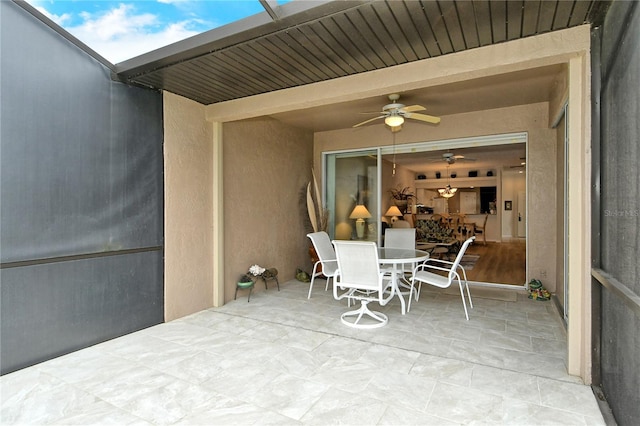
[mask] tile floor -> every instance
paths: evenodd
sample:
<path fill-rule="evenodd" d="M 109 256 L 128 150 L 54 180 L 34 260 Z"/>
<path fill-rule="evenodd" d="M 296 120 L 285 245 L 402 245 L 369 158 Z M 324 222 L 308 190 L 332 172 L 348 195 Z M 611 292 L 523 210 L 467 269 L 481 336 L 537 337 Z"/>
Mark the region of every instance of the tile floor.
<path fill-rule="evenodd" d="M 469 321 L 465 321 L 460 298 L 425 289 L 408 314 L 402 317 L 397 299 L 381 309 L 390 317 L 387 326 L 373 330 L 353 330 L 341 324 L 339 315 L 346 310 L 346 301 L 336 302 L 320 280 L 311 300 L 307 300 L 308 285 L 292 281 L 273 289 L 253 294 L 249 304 L 244 293 L 222 308 L 207 310 L 110 341 L 0 377 L 1 424 L 40 425 L 48 424 L 81 425 L 106 424 L 129 425 L 219 425 L 282 424 L 411 425 L 500 424 L 523 425 L 557 424 L 566 425 L 605 425 L 592 390 L 565 372 L 565 332 L 549 302 L 530 301 L 521 293 L 515 302 L 476 297 Z"/>

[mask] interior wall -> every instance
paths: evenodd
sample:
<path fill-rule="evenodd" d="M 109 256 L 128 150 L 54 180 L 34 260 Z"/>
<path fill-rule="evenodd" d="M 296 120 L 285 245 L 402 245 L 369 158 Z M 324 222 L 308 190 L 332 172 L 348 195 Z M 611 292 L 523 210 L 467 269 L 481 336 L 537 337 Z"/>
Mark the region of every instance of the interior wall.
<path fill-rule="evenodd" d="M 396 144 L 404 144 L 485 135 L 520 132 L 524 131 L 528 132 L 527 186 L 529 198 L 528 217 L 528 266 L 531 276 L 527 276 L 527 281 L 538 276 L 541 271 L 549 278 L 546 282 L 549 291 L 555 291 L 555 249 L 556 234 L 554 221 L 549 221 L 549 215 L 555 218 L 556 198 L 555 162 L 548 160 L 555 157 L 555 132 L 548 128 L 548 102 L 507 108 L 444 116 L 440 124 L 436 126 L 419 123 L 404 125 L 402 131 L 396 134 Z M 391 133 L 381 124 L 351 129 L 345 129 L 315 133 L 314 149 L 320 159 L 323 151 L 367 148 L 377 146 L 390 146 L 393 140 Z"/>
<path fill-rule="evenodd" d="M 213 198 L 212 186 L 213 178 L 213 157 L 211 124 L 205 120 L 203 105 L 165 91 L 164 98 L 165 145 L 164 151 L 165 159 L 164 173 L 165 183 L 165 319 L 169 321 L 211 307 L 213 303 L 213 216 L 212 212 Z"/>
<path fill-rule="evenodd" d="M 526 191 L 526 178 L 524 174 L 517 171 L 502 171 L 501 177 L 502 183 L 502 199 L 500 209 L 502 209 L 502 219 L 501 230 L 502 240 L 508 240 L 513 238 L 517 238 L 518 212 L 517 206 L 518 192 L 522 191 Z M 512 201 L 512 210 L 505 210 L 505 201 Z"/>
<path fill-rule="evenodd" d="M 278 269 L 280 282 L 294 279 L 297 267 L 311 272 L 311 263 L 308 252 L 310 241 L 305 235 L 311 231 L 306 206 L 306 187 L 311 178 L 313 137 L 312 132 L 291 127 L 269 118 L 257 118 L 249 120 L 225 123 L 223 127 L 224 199 L 225 236 L 224 251 L 225 276 L 224 283 L 225 302 L 233 299 L 237 278 L 255 263 L 267 268 L 274 267 Z M 260 280 L 253 291 L 264 291 L 264 286 Z M 270 282 L 268 291 L 275 291 L 275 284 Z M 242 297 L 246 297 L 246 291 L 241 291 Z"/>

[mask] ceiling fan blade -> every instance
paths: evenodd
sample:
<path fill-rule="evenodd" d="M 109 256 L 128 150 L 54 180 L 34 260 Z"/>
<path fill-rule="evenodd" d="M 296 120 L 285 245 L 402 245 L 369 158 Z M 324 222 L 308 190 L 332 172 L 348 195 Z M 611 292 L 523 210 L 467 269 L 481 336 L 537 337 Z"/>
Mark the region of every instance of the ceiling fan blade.
<path fill-rule="evenodd" d="M 422 111 L 426 110 L 426 108 L 422 106 L 418 105 L 414 105 L 410 106 L 406 106 L 400 109 L 401 112 L 411 112 Z"/>
<path fill-rule="evenodd" d="M 430 123 L 435 124 L 436 124 L 440 123 L 441 119 L 438 117 L 428 115 L 424 114 L 410 113 L 405 114 L 406 119 L 407 118 L 413 119 Z"/>
<path fill-rule="evenodd" d="M 371 119 L 366 120 L 351 127 L 355 128 L 363 125 L 376 120 L 380 119 L 385 118 L 385 115 L 380 115 L 382 116 L 375 117 Z"/>

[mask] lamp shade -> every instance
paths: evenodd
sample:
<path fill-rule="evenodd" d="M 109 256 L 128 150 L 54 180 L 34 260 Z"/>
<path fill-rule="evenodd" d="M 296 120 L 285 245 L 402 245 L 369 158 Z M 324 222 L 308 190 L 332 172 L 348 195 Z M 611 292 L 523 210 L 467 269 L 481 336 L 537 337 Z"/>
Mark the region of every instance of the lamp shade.
<path fill-rule="evenodd" d="M 389 115 L 389 116 L 385 118 L 385 124 L 393 128 L 401 125 L 404 123 L 404 119 L 402 116 L 398 115 Z"/>
<path fill-rule="evenodd" d="M 398 207 L 394 205 L 392 205 L 387 211 L 385 214 L 385 216 L 392 216 L 390 217 L 396 216 L 398 217 L 403 216 Z"/>
<path fill-rule="evenodd" d="M 371 214 L 370 213 L 364 205 L 356 205 L 356 206 L 349 217 L 351 219 L 362 219 L 371 218 Z"/>

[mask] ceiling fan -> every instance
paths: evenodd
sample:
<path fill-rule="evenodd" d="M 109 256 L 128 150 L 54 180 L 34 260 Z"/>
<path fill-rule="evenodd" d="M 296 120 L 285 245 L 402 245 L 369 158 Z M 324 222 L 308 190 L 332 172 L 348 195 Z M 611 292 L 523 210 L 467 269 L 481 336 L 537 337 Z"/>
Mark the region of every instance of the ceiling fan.
<path fill-rule="evenodd" d="M 438 159 L 433 159 L 429 161 L 434 162 L 438 162 L 443 161 L 450 165 L 455 163 L 459 161 L 464 162 L 473 162 L 477 160 L 473 158 L 468 158 L 463 155 L 455 155 L 451 152 L 447 152 L 442 154 L 442 157 Z"/>
<path fill-rule="evenodd" d="M 396 130 L 404 123 L 405 119 L 412 119 L 434 124 L 437 124 L 441 121 L 439 117 L 423 114 L 415 113 L 418 111 L 423 111 L 427 109 L 419 105 L 405 106 L 404 104 L 398 103 L 400 96 L 399 94 L 392 94 L 388 96 L 391 103 L 384 106 L 378 116 L 364 121 L 353 126 L 355 128 L 379 119 L 384 119 L 385 124 Z"/>

